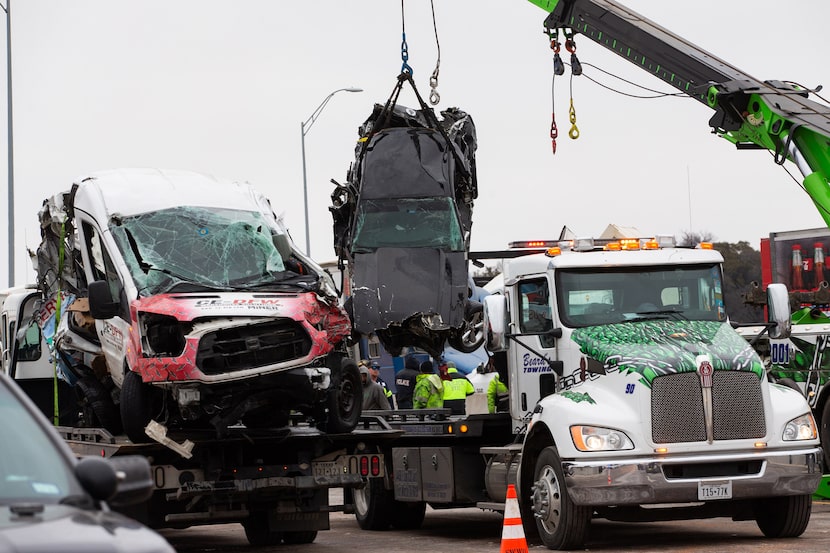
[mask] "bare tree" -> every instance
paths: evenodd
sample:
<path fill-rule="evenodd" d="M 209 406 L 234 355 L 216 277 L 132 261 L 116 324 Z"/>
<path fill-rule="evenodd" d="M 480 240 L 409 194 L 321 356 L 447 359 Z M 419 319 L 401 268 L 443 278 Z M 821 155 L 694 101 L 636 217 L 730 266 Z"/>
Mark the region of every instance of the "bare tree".
<path fill-rule="evenodd" d="M 715 238 L 714 234 L 709 231 L 696 231 L 688 230 L 682 232 L 678 241 L 678 246 L 693 247 L 702 242 L 713 242 Z"/>

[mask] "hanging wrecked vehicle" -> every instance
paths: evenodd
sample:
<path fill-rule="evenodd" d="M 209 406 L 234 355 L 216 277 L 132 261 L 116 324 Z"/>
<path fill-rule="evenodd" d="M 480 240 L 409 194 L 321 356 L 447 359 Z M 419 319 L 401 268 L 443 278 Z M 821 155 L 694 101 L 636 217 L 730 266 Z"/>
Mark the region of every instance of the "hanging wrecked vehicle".
<path fill-rule="evenodd" d="M 297 251 L 280 219 L 275 216 L 267 199 L 246 183 L 225 181 L 194 173 L 156 170 L 113 170 L 80 179 L 66 192 L 45 200 L 40 216 L 43 240 L 38 250 L 38 285 L 45 299 L 40 318 L 46 331 L 50 317 L 80 305 L 54 325 L 54 342 L 63 376 L 84 385 L 75 388 L 96 419 L 87 425 L 109 425 L 114 433 L 122 429 L 135 442 L 148 442 L 145 428 L 151 419 L 167 426 L 200 427 L 209 421 L 220 434 L 241 420 L 247 426 L 284 426 L 290 411 L 301 411 L 330 432 L 351 432 L 359 417 L 361 385 L 357 368 L 345 359 L 345 338 L 351 334 L 350 323 L 337 298 L 333 281 L 318 265 Z"/>
<path fill-rule="evenodd" d="M 335 248 L 351 294 L 345 304 L 357 334 L 376 334 L 389 353 L 397 354 L 405 346 L 416 346 L 439 356 L 446 342 L 462 352 L 473 352 L 483 343 L 481 304 L 470 299 L 468 256 L 473 203 L 477 195 L 475 164 L 476 137 L 474 124 L 470 116 L 456 107 L 441 112 L 442 120 L 437 119 L 432 109 L 425 106 L 417 110 L 398 105 L 378 105 L 360 128 L 355 160 L 348 172 L 346 185 L 338 185 L 332 195 Z"/>

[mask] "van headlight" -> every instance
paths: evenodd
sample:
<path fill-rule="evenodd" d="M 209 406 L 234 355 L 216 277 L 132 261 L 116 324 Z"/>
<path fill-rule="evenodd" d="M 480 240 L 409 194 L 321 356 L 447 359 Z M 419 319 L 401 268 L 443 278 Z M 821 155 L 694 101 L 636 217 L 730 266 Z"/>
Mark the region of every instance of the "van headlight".
<path fill-rule="evenodd" d="M 619 430 L 609 428 L 580 425 L 570 426 L 572 439 L 576 448 L 580 451 L 588 452 L 601 451 L 629 450 L 634 448 L 633 443 L 625 433 Z"/>
<path fill-rule="evenodd" d="M 181 326 L 178 320 L 170 316 L 144 312 L 138 314 L 140 324 L 142 349 L 146 357 L 178 357 L 183 353 L 186 342 Z"/>
<path fill-rule="evenodd" d="M 812 440 L 817 438 L 817 428 L 813 417 L 811 413 L 807 413 L 789 421 L 785 426 L 783 433 L 783 440 L 786 441 Z"/>

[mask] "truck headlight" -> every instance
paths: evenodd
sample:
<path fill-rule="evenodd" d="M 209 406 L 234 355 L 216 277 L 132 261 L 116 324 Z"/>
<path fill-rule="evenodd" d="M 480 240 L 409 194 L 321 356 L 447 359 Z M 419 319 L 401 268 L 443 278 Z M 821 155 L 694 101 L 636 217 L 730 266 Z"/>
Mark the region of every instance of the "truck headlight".
<path fill-rule="evenodd" d="M 807 413 L 789 421 L 785 426 L 783 433 L 783 440 L 787 441 L 812 440 L 817 438 L 817 431 L 815 422 L 811 413 Z"/>
<path fill-rule="evenodd" d="M 603 451 L 626 450 L 634 448 L 633 444 L 629 437 L 623 432 L 618 430 L 608 428 L 591 426 L 575 425 L 570 428 L 573 441 L 575 446 L 578 450 L 587 452 L 598 451 Z"/>

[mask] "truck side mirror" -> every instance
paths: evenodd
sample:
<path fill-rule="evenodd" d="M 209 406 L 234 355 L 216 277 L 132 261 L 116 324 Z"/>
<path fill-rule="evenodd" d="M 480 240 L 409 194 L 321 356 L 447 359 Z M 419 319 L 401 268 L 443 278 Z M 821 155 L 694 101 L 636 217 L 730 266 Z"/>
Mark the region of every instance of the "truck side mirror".
<path fill-rule="evenodd" d="M 119 303 L 112 298 L 108 282 L 102 280 L 98 281 L 94 281 L 89 284 L 89 311 L 91 316 L 95 319 L 108 319 L 117 315 L 119 310 Z"/>
<path fill-rule="evenodd" d="M 484 327 L 487 333 L 486 342 L 486 349 L 491 352 L 497 352 L 506 351 L 508 347 L 506 335 L 509 322 L 507 306 L 507 298 L 499 294 L 494 294 L 483 298 L 484 310 L 483 308 L 484 322 Z"/>
<path fill-rule="evenodd" d="M 773 283 L 768 285 L 767 290 L 767 296 L 768 318 L 770 323 L 775 323 L 769 329 L 768 333 L 770 338 L 775 339 L 784 339 L 790 336 L 791 328 L 791 316 L 789 302 L 789 296 L 786 285 L 781 283 Z"/>

